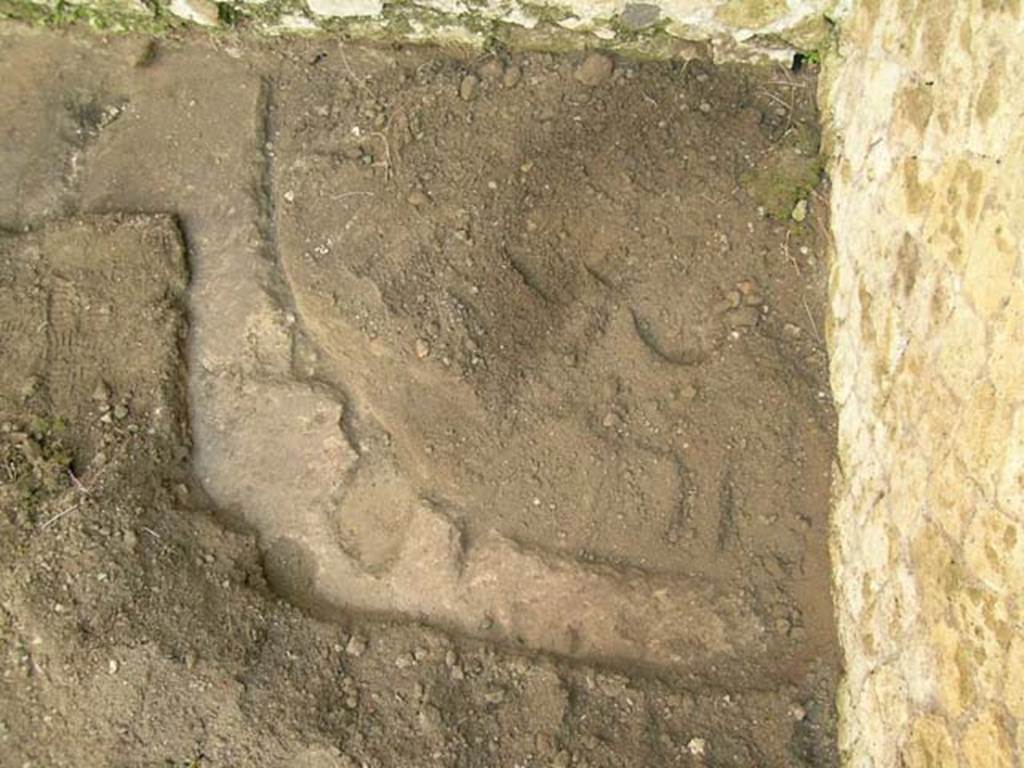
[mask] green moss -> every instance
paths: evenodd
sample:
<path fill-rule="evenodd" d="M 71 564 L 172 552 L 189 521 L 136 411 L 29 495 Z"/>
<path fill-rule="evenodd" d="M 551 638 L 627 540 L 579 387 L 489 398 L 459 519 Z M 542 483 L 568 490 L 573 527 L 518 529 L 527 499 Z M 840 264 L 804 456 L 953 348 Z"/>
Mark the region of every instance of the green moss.
<path fill-rule="evenodd" d="M 611 40 L 597 40 L 586 31 L 567 28 L 561 24 L 575 16 L 570 6 L 529 0 L 517 3 L 521 10 L 539 21 L 532 30 L 500 19 L 489 18 L 475 8 L 485 0 L 467 0 L 474 7 L 465 14 L 449 14 L 418 6 L 411 0 L 386 1 L 382 18 L 316 19 L 317 30 L 281 30 L 280 20 L 289 15 L 309 16 L 303 0 L 269 0 L 260 4 L 231 0 L 217 1 L 219 25 L 203 29 L 208 34 L 232 33 L 237 30 L 270 33 L 341 35 L 348 39 L 361 39 L 388 43 L 427 42 L 450 48 L 537 50 L 558 53 L 594 47 L 633 58 L 656 60 L 670 59 L 679 51 L 680 39 L 696 35 L 665 18 L 641 29 L 631 28 L 616 17 L 595 20 L 593 26 L 611 29 L 615 34 Z M 109 32 L 138 32 L 158 35 L 194 25 L 168 12 L 165 0 L 143 0 L 150 13 L 138 13 L 114 0 L 89 0 L 88 5 L 75 5 L 63 0 L 50 7 L 40 0 L 0 0 L 0 17 L 38 25 L 62 27 L 75 26 Z M 766 40 L 766 47 L 790 46 L 788 40 Z M 818 51 L 814 47 L 796 46 L 809 51 Z M 776 0 L 755 0 L 769 5 Z"/>
<path fill-rule="evenodd" d="M 630 28 L 622 22 L 620 17 L 616 16 L 604 23 L 615 32 L 617 42 L 626 43 L 642 41 L 668 35 L 667 28 L 670 22 L 668 18 L 663 18 L 648 26 L 641 29 Z"/>
<path fill-rule="evenodd" d="M 556 24 L 567 19 L 577 18 L 571 7 L 554 4 L 546 4 L 530 2 L 522 2 L 518 5 L 523 11 L 543 23 Z"/>
<path fill-rule="evenodd" d="M 4 497 L 14 503 L 27 522 L 33 523 L 37 509 L 48 499 L 67 491 L 70 483 L 69 475 L 73 454 L 68 444 L 68 424 L 64 419 L 35 416 L 25 419 L 20 428 L 0 436 L 0 486 L 5 490 Z"/>
<path fill-rule="evenodd" d="M 47 7 L 23 0 L 0 0 L 0 18 L 32 23 L 44 23 L 49 11 Z"/>
<path fill-rule="evenodd" d="M 171 17 L 160 16 L 152 4 L 147 3 L 150 13 L 139 13 L 113 0 L 98 0 L 88 5 L 76 5 L 60 0 L 54 5 L 34 3 L 27 0 L 0 0 L 0 18 L 13 20 L 36 25 L 62 28 L 74 26 L 105 32 L 137 32 L 158 34 L 183 23 Z"/>
<path fill-rule="evenodd" d="M 816 153 L 808 154 L 795 147 L 788 147 L 779 153 L 774 163 L 770 167 L 749 172 L 741 176 L 740 182 L 745 191 L 758 205 L 763 206 L 770 217 L 781 220 L 787 219 L 800 199 L 806 198 L 820 182 L 824 168 L 821 157 Z"/>
<path fill-rule="evenodd" d="M 243 13 L 242 9 L 227 2 L 217 2 L 217 13 L 219 22 L 224 25 L 231 27 L 237 26 L 247 15 Z"/>

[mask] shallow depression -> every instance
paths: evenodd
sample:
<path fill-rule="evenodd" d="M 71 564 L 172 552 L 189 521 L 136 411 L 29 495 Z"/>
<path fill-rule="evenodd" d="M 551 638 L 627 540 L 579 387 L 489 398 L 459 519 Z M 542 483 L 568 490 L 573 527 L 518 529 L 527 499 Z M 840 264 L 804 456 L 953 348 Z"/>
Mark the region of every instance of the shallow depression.
<path fill-rule="evenodd" d="M 539 56 L 483 61 L 467 88 L 466 64 L 415 53 L 337 49 L 314 68 L 289 65 L 263 80 L 259 128 L 264 154 L 259 199 L 269 276 L 249 283 L 227 268 L 196 295 L 240 295 L 247 343 L 231 346 L 225 372 L 195 369 L 198 468 L 217 502 L 241 512 L 261 533 L 266 546 L 305 552 L 307 601 L 426 618 L 463 631 L 566 654 L 663 665 L 691 675 L 793 676 L 830 642 L 823 536 L 832 437 L 820 339 L 809 302 L 822 299 L 814 222 L 784 223 L 791 207 L 805 210 L 803 180 L 814 164 L 813 81 L 779 74 L 792 110 L 781 110 L 754 71 L 582 62 Z M 196 353 L 202 359 L 206 336 L 225 341 L 221 327 L 198 325 Z"/>
<path fill-rule="evenodd" d="M 692 62 L 645 64 L 535 54 L 454 60 L 426 50 L 388 50 L 309 42 L 274 50 L 173 49 L 133 60 L 122 48 L 88 56 L 106 80 L 65 73 L 77 99 L 112 117 L 83 127 L 54 175 L 61 183 L 29 190 L 12 220 L 17 226 L 72 212 L 163 211 L 178 216 L 191 257 L 189 381 L 196 475 L 220 508 L 246 520 L 259 534 L 274 582 L 300 604 L 422 618 L 466 634 L 575 657 L 654 666 L 700 680 L 758 687 L 803 678 L 816 663 L 834 661 L 825 534 L 833 429 L 822 340 L 821 191 L 808 188 L 818 177 L 813 77 Z M 42 108 L 63 115 L 67 102 Z"/>

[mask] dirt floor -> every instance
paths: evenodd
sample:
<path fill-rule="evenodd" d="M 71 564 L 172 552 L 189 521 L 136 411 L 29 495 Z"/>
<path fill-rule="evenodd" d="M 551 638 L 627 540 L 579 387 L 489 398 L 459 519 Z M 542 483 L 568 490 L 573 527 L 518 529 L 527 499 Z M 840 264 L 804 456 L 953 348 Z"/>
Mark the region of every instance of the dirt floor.
<path fill-rule="evenodd" d="M 823 342 L 825 194 L 819 163 L 814 73 L 682 61 L 642 64 L 608 57 L 359 46 L 332 40 L 261 41 L 230 37 L 116 38 L 0 27 L 0 578 L 0 766 L 835 766 L 834 694 L 838 672 L 825 537 L 835 434 Z"/>

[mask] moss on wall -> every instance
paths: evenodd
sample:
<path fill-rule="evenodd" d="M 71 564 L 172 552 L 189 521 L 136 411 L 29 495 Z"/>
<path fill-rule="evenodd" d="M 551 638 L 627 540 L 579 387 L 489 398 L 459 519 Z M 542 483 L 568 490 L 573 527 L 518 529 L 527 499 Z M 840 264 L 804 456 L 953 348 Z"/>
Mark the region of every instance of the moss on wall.
<path fill-rule="evenodd" d="M 326 32 L 376 39 L 461 43 L 478 46 L 501 44 L 534 49 L 559 50 L 598 47 L 647 58 L 668 58 L 691 49 L 684 43 L 696 41 L 706 46 L 705 51 L 721 59 L 790 61 L 795 51 L 820 47 L 829 37 L 825 17 L 840 0 L 698 0 L 685 4 L 656 2 L 640 4 L 651 20 L 637 22 L 637 4 L 621 0 L 576 0 L 569 2 L 474 0 L 395 0 L 381 4 L 379 14 L 364 16 L 372 5 L 363 0 L 338 0 L 330 5 L 330 12 L 318 15 L 302 0 L 269 0 L 259 3 L 245 0 L 115 0 L 0 0 L 0 18 L 53 26 L 80 25 L 106 31 L 139 31 L 157 33 L 195 23 L 213 30 L 240 30 L 271 34 Z"/>

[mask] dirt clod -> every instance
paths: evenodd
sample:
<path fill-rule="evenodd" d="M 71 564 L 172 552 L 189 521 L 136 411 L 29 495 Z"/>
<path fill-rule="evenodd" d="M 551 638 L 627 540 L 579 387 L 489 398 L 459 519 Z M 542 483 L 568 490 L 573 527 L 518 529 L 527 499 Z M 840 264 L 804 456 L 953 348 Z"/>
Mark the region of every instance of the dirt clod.
<path fill-rule="evenodd" d="M 479 91 L 480 81 L 478 77 L 469 73 L 462 80 L 459 86 L 459 94 L 461 99 L 465 101 L 473 101 L 477 96 Z"/>
<path fill-rule="evenodd" d="M 614 63 L 611 57 L 604 54 L 594 52 L 587 55 L 575 70 L 575 79 L 588 87 L 596 87 L 606 82 L 612 75 L 614 68 Z"/>

